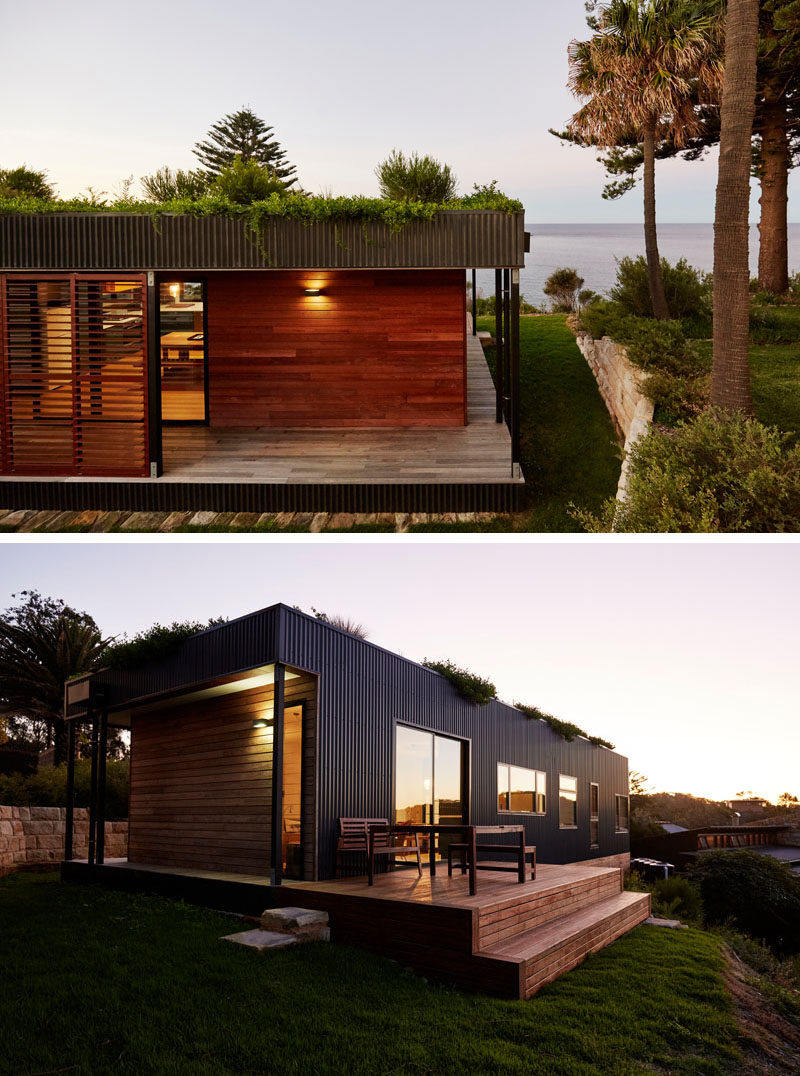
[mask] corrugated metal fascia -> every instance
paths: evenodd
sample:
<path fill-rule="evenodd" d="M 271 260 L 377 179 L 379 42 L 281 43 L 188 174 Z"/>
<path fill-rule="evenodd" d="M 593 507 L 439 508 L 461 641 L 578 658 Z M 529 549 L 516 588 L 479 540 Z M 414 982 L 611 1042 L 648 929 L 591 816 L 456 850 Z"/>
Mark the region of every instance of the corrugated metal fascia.
<path fill-rule="evenodd" d="M 481 210 L 444 211 L 429 221 L 415 221 L 396 232 L 380 222 L 316 222 L 307 226 L 297 220 L 272 219 L 260 236 L 248 229 L 245 222 L 231 218 L 166 215 L 155 218 L 143 214 L 97 213 L 19 215 L 11 214 L 0 217 L 0 268 L 4 271 L 107 271 L 251 269 L 258 268 L 463 268 L 520 267 L 524 265 L 524 215 Z"/>

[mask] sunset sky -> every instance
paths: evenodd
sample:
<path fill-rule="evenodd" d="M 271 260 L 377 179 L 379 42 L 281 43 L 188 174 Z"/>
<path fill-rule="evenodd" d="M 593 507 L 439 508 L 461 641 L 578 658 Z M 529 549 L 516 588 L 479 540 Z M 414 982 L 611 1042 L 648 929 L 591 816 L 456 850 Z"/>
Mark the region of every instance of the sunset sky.
<path fill-rule="evenodd" d="M 562 543 L 392 541 L 344 542 L 292 535 L 290 541 L 118 542 L 106 535 L 101 544 L 5 540 L 0 548 L 0 609 L 10 605 L 12 592 L 34 587 L 89 611 L 107 634 L 133 633 L 159 621 L 235 617 L 276 602 L 348 615 L 366 625 L 371 641 L 415 660 L 447 658 L 493 680 L 502 699 L 532 704 L 614 742 L 654 788 L 725 799 L 744 789 L 774 800 L 784 790 L 800 795 L 800 704 L 797 685 L 797 614 L 800 598 L 797 545 L 775 543 L 592 542 Z"/>
<path fill-rule="evenodd" d="M 0 43 L 0 97 L 7 105 L 0 120 L 0 168 L 22 163 L 48 171 L 62 196 L 74 196 L 90 187 L 113 194 L 126 176 L 137 179 L 163 165 L 195 167 L 192 147 L 221 116 L 247 104 L 273 127 L 307 190 L 343 194 L 378 194 L 373 168 L 394 148 L 432 154 L 453 166 L 463 192 L 492 179 L 524 202 L 529 222 L 638 222 L 642 216 L 639 191 L 610 204 L 600 197 L 604 173 L 591 152 L 562 145 L 548 133 L 549 126 L 561 129 L 577 105 L 566 89 L 568 42 L 587 35 L 583 0 L 562 0 L 557 5 L 508 0 L 496 11 L 474 0 L 405 0 L 402 6 L 347 0 L 332 4 L 316 0 L 293 5 L 237 0 L 198 0 L 189 6 L 142 0 L 134 8 L 77 0 L 71 4 L 42 0 L 35 4 L 3 4 Z M 658 211 L 662 222 L 712 221 L 716 167 L 713 155 L 701 163 L 667 162 L 658 166 Z M 790 181 L 790 214 L 794 220 L 800 174 L 797 169 Z"/>

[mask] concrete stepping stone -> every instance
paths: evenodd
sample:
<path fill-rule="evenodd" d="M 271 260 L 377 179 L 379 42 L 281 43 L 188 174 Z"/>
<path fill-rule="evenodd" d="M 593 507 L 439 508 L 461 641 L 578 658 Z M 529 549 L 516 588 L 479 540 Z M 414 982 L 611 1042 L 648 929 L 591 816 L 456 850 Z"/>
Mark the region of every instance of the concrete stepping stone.
<path fill-rule="evenodd" d="M 277 932 L 295 937 L 298 941 L 329 940 L 328 916 L 327 912 L 296 907 L 283 907 L 285 908 L 266 909 L 260 919 L 261 927 L 268 931 Z"/>
<path fill-rule="evenodd" d="M 687 929 L 686 924 L 685 924 L 678 920 L 655 917 L 651 916 L 644 920 L 644 924 L 654 926 L 663 927 L 671 929 Z"/>
<path fill-rule="evenodd" d="M 283 948 L 295 944 L 298 940 L 294 935 L 259 929 L 248 930 L 222 937 L 221 939 L 258 951 Z"/>

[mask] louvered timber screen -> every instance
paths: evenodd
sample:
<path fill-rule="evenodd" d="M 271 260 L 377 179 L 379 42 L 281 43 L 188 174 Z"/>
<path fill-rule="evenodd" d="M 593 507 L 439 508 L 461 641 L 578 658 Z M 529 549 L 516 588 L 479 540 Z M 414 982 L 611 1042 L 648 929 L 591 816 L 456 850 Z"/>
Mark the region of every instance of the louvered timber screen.
<path fill-rule="evenodd" d="M 144 280 L 140 277 L 114 280 L 75 275 L 34 279 L 8 276 L 2 283 L 2 408 L 0 436 L 4 474 L 44 475 L 140 476 L 148 474 L 146 325 Z"/>

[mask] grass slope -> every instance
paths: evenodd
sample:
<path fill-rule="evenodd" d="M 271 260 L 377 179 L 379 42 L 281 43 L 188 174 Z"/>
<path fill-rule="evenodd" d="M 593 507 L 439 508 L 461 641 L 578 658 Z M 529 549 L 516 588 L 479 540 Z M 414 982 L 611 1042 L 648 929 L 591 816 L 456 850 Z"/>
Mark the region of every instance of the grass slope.
<path fill-rule="evenodd" d="M 527 1002 L 503 1002 L 428 984 L 393 963 L 344 946 L 315 944 L 261 956 L 218 941 L 221 935 L 239 930 L 238 920 L 153 897 L 136 896 L 59 883 L 55 875 L 20 874 L 0 881 L 0 1011 L 3 1015 L 2 1073 L 226 1074 L 231 1073 L 507 1074 L 581 1076 L 662 1072 L 727 1076 L 737 1070 L 736 1029 L 723 979 L 719 943 L 703 933 L 641 927 Z"/>
<path fill-rule="evenodd" d="M 576 532 L 581 529 L 567 512 L 570 502 L 596 511 L 606 497 L 615 495 L 621 464 L 621 453 L 612 424 L 592 374 L 561 314 L 520 318 L 521 463 L 526 480 L 526 511 L 515 516 L 498 517 L 484 524 L 420 525 L 409 530 L 470 531 Z M 479 318 L 478 328 L 494 331 L 494 318 Z M 487 352 L 490 368 L 494 369 L 494 350 Z"/>

